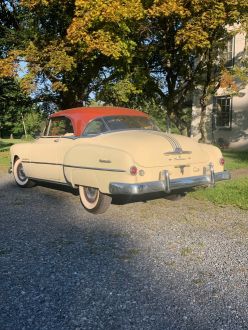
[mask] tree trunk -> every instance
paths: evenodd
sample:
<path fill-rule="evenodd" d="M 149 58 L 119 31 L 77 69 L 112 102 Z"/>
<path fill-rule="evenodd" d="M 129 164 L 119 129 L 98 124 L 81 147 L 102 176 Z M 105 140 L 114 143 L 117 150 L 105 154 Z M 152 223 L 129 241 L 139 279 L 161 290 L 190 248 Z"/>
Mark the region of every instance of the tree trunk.
<path fill-rule="evenodd" d="M 202 143 L 206 143 L 207 141 L 207 132 L 206 127 L 207 103 L 207 99 L 205 91 L 204 92 L 200 99 L 201 111 L 201 116 L 200 120 L 199 129 L 201 136 L 198 142 Z"/>

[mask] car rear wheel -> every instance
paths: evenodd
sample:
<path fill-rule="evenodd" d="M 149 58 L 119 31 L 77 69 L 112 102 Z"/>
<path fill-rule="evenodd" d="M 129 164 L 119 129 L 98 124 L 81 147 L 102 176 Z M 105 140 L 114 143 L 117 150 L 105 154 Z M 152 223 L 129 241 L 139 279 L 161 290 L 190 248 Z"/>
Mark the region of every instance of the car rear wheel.
<path fill-rule="evenodd" d="M 82 205 L 87 211 L 96 214 L 100 214 L 105 212 L 111 204 L 112 198 L 109 196 L 100 192 L 99 189 L 90 187 L 80 186 L 79 187 L 79 193 Z"/>
<path fill-rule="evenodd" d="M 22 163 L 20 159 L 17 159 L 14 163 L 13 170 L 13 174 L 16 182 L 18 186 L 23 187 L 21 188 L 26 188 L 33 187 L 35 184 L 35 182 L 31 180 L 27 177 L 23 168 L 23 167 Z"/>

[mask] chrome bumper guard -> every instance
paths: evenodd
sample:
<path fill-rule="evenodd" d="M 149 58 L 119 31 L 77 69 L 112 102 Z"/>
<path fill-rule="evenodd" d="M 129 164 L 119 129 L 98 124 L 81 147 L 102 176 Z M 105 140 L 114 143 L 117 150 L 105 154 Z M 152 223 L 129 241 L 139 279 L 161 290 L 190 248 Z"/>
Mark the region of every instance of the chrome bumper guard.
<path fill-rule="evenodd" d="M 169 194 L 175 190 L 192 188 L 199 186 L 214 186 L 216 182 L 225 180 L 229 180 L 231 177 L 230 172 L 226 171 L 214 173 L 212 165 L 210 167 L 210 174 L 208 175 L 196 176 L 184 178 L 174 179 L 170 179 L 168 171 L 163 171 L 162 174 L 161 180 L 152 182 L 139 183 L 135 184 L 117 183 L 110 183 L 109 188 L 110 194 L 139 195 L 149 193 L 164 192 Z"/>

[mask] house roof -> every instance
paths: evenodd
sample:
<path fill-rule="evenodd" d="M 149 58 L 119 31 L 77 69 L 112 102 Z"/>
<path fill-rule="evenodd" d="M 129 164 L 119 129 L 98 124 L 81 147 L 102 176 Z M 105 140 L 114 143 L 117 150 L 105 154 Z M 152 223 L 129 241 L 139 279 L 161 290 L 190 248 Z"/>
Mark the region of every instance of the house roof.
<path fill-rule="evenodd" d="M 148 117 L 148 115 L 142 112 L 137 110 L 120 107 L 81 107 L 77 108 L 74 108 L 60 111 L 55 113 L 50 116 L 50 118 L 59 117 L 63 116 L 69 118 L 72 122 L 74 129 L 75 135 L 77 136 L 81 135 L 84 129 L 88 122 L 96 118 L 107 116 L 122 115 L 131 116 L 135 116 Z"/>

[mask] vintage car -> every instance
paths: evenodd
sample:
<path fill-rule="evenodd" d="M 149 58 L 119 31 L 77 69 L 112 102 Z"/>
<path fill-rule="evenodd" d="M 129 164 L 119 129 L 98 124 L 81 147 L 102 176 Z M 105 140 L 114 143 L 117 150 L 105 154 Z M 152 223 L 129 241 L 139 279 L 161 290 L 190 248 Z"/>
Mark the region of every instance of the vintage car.
<path fill-rule="evenodd" d="M 93 213 L 104 213 L 109 206 L 114 195 L 141 195 L 147 198 L 153 193 L 178 194 L 198 186 L 213 186 L 216 181 L 226 180 L 230 178 L 229 172 L 224 170 L 224 160 L 221 152 L 216 146 L 200 144 L 188 137 L 161 132 L 146 114 L 136 110 L 113 107 L 84 107 L 60 111 L 51 115 L 42 136 L 33 142 L 13 145 L 11 149 L 11 161 L 13 174 L 16 182 L 20 187 L 30 187 L 40 180 L 69 185 L 79 190 L 81 201 L 85 209 Z"/>

